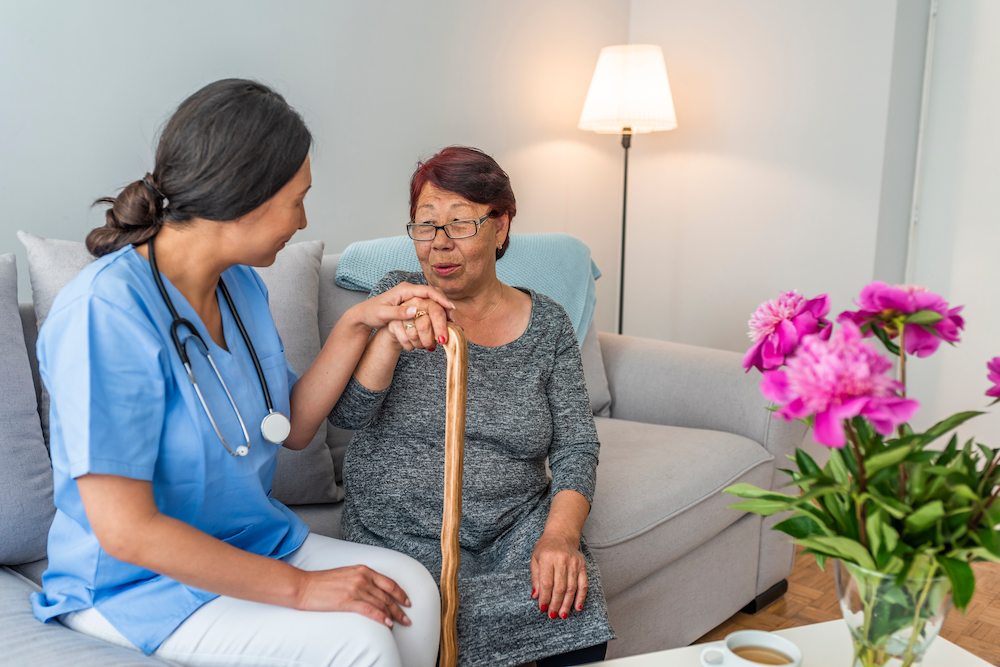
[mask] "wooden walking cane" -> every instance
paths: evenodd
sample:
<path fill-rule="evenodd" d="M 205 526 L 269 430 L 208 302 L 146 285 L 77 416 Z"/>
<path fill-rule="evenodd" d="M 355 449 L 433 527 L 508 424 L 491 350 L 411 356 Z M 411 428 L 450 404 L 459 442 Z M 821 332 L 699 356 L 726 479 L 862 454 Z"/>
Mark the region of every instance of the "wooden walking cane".
<path fill-rule="evenodd" d="M 439 667 L 456 667 L 458 655 L 457 620 L 458 606 L 458 573 L 460 557 L 459 530 L 461 520 L 462 486 L 467 386 L 467 341 L 463 331 L 452 323 L 448 323 L 449 337 L 444 346 L 447 353 L 447 377 L 443 515 L 441 536 L 442 564 L 440 588 L 441 594 L 440 658 Z"/>

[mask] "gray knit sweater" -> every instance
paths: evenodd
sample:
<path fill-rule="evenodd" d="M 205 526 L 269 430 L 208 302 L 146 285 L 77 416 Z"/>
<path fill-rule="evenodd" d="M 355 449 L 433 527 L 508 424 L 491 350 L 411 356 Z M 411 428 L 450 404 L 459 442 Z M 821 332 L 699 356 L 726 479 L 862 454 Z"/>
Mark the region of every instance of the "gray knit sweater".
<path fill-rule="evenodd" d="M 596 564 L 584 540 L 580 546 L 587 562 L 589 590 L 583 611 L 573 611 L 568 619 L 549 619 L 532 599 L 529 560 L 544 527 L 553 495 L 565 489 L 576 490 L 592 502 L 600 447 L 588 398 L 578 345 L 571 321 L 562 306 L 545 296 L 523 288 L 532 298 L 532 311 L 527 330 L 512 343 L 491 349 L 470 343 L 462 510 L 459 621 L 460 666 L 464 667 L 516 665 L 543 657 L 598 644 L 613 638 Z M 447 354 L 440 347 L 435 353 L 418 350 L 401 353 L 390 388 L 379 392 L 369 391 L 352 378 L 329 418 L 339 428 L 358 430 L 346 453 L 343 473 L 346 495 L 341 527 L 344 539 L 394 549 L 419 559 L 437 580 L 441 570 L 440 537 L 443 500 L 443 461 Z M 372 297 L 402 282 L 427 284 L 421 273 L 390 272 L 372 290 Z M 544 468 L 547 459 L 553 476 L 550 481 Z"/>

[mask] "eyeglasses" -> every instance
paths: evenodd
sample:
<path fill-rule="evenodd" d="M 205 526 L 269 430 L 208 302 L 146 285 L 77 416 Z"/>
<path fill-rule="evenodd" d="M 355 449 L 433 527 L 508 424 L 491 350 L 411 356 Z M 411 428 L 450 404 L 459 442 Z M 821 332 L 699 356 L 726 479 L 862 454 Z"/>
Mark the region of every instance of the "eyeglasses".
<path fill-rule="evenodd" d="M 484 222 L 491 217 L 489 213 L 478 219 L 459 220 L 441 225 L 434 225 L 430 223 L 419 223 L 411 222 L 407 223 L 407 233 L 411 239 L 419 241 L 432 241 L 436 236 L 437 230 L 442 229 L 448 238 L 453 239 L 467 238 L 476 235 Z"/>

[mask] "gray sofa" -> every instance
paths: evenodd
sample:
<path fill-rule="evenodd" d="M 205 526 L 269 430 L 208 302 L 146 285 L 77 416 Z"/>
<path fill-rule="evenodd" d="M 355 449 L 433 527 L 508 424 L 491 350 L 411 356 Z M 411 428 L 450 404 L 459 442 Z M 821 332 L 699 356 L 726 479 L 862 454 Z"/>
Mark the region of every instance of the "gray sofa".
<path fill-rule="evenodd" d="M 772 488 L 781 487 L 783 474 L 775 471 L 804 437 L 804 426 L 771 419 L 754 374 L 743 374 L 738 354 L 592 331 L 582 347 L 587 382 L 602 444 L 595 501 L 584 531 L 599 564 L 617 640 L 608 647 L 612 658 L 689 644 L 745 606 L 761 605 L 780 593 L 793 561 L 793 547 L 769 528 L 773 521 L 725 508 L 734 500 L 720 491 L 730 484 L 745 482 Z M 44 538 L 52 514 L 51 479 L 36 478 L 28 490 L 42 499 L 25 504 L 10 496 L 25 473 L 16 471 L 6 490 L 0 487 L 0 539 L 7 543 L 0 554 L 0 663 L 19 665 L 62 664 L 142 665 L 163 663 L 138 653 L 106 645 L 52 623 L 44 625 L 34 620 L 29 600 L 45 569 Z M 6 404 L 12 395 L 35 408 L 31 435 L 0 436 L 0 470 L 21 471 L 48 459 L 40 450 L 48 400 L 39 381 L 34 353 L 37 321 L 44 318 L 54 292 L 89 260 L 78 245 L 25 236 L 35 304 L 16 304 L 16 272 L 0 264 L 0 317 L 7 319 L 0 343 L 0 397 Z M 339 255 L 322 255 L 322 245 L 312 245 L 307 254 L 261 272 L 271 292 L 271 304 L 291 363 L 301 372 L 341 314 L 366 295 L 337 288 L 333 281 Z M 341 507 L 340 466 L 350 433 L 325 428 L 303 453 L 281 452 L 274 495 L 288 504 L 318 533 L 337 537 Z M 11 312 L 19 312 L 22 339 L 11 345 Z M 34 395 L 11 384 L 31 373 Z M 299 311 L 281 311 L 287 295 L 299 296 Z M 298 270 L 303 263 L 313 267 L 312 278 Z M 13 255 L 0 257 L 13 267 Z"/>

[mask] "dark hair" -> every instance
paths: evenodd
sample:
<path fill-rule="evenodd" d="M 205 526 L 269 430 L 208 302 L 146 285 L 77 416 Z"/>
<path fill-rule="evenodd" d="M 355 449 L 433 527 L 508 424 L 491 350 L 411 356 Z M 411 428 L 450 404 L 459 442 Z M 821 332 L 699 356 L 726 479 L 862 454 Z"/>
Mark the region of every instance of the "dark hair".
<path fill-rule="evenodd" d="M 461 146 L 449 146 L 426 161 L 419 162 L 410 182 L 410 219 L 413 221 L 420 193 L 427 182 L 433 183 L 436 187 L 459 195 L 473 203 L 489 205 L 491 218 L 507 214 L 509 223 L 516 214 L 516 203 L 509 177 L 493 158 L 477 148 Z M 508 226 L 508 233 L 501 248 L 497 249 L 496 256 L 498 260 L 504 255 L 509 245 L 510 235 Z"/>
<path fill-rule="evenodd" d="M 227 78 L 207 85 L 182 102 L 163 129 L 158 145 L 153 172 L 125 187 L 116 198 L 100 198 L 94 204 L 109 204 L 105 226 L 92 230 L 87 237 L 87 248 L 98 258 L 129 244 L 141 244 L 155 236 L 164 222 L 182 222 L 195 218 L 222 221 L 234 220 L 257 208 L 272 197 L 296 175 L 308 154 L 313 139 L 303 120 L 277 92 L 258 82 Z"/>

